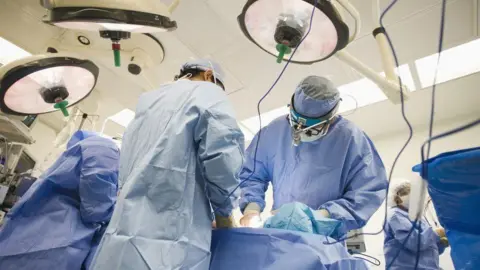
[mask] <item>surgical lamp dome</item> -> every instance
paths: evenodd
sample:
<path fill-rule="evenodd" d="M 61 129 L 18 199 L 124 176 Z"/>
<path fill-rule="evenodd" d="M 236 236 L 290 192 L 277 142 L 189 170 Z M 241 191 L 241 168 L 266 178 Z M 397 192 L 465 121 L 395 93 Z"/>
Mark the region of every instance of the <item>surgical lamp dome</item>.
<path fill-rule="evenodd" d="M 125 0 L 108 1 L 88 0 L 81 1 L 75 0 L 61 0 L 63 1 L 42 0 L 40 4 L 49 10 L 48 14 L 44 17 L 44 22 L 55 25 L 59 27 L 78 30 L 97 31 L 121 31 L 135 33 L 152 33 L 157 32 L 172 31 L 177 28 L 176 22 L 169 19 L 169 9 L 158 1 L 154 2 L 151 0 L 141 0 L 137 1 Z"/>
<path fill-rule="evenodd" d="M 302 64 L 310 64 L 324 60 L 346 47 L 349 41 L 349 30 L 347 25 L 343 22 L 330 1 L 318 0 L 316 6 L 314 0 L 248 0 L 244 7 L 242 12 L 238 17 L 238 21 L 243 32 L 248 39 L 265 51 L 279 58 L 280 61 L 290 59 L 290 53 L 298 47 L 296 52 L 292 59 L 292 62 Z M 311 31 L 300 45 L 301 40 L 305 37 L 308 31 L 311 23 Z M 312 18 L 312 12 L 315 5 L 315 10 Z"/>
<path fill-rule="evenodd" d="M 89 95 L 95 87 L 99 72 L 98 68 L 92 61 L 79 59 L 67 56 L 62 56 L 55 54 L 55 56 L 42 55 L 29 57 L 12 62 L 0 68 L 0 108 L 3 113 L 14 115 L 31 115 L 42 114 L 52 112 L 57 110 L 61 110 L 65 116 L 69 116 L 66 108 L 75 104 L 81 101 Z"/>

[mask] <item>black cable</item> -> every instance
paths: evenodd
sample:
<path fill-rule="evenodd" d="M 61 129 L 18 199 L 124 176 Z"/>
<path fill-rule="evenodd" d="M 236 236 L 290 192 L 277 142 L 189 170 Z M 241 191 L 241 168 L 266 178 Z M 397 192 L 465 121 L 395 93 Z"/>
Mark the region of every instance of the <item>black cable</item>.
<path fill-rule="evenodd" d="M 235 188 L 232 192 L 230 192 L 225 200 L 222 204 L 222 207 L 241 185 L 246 182 L 249 181 L 255 172 L 256 168 L 257 153 L 262 131 L 261 116 L 260 106 L 263 101 L 270 93 L 274 88 L 280 80 L 290 63 L 293 57 L 297 51 L 300 46 L 309 35 L 311 31 L 316 8 L 318 0 L 314 0 L 313 8 L 311 13 L 310 22 L 308 29 L 305 35 L 301 40 L 297 47 L 294 49 L 287 62 L 281 71 L 277 78 L 269 89 L 262 97 L 257 104 L 257 113 L 259 121 L 259 129 L 256 143 L 255 148 L 253 162 L 253 170 L 246 179 L 241 181 Z M 220 206 L 214 209 L 213 213 L 216 213 L 220 207 Z"/>

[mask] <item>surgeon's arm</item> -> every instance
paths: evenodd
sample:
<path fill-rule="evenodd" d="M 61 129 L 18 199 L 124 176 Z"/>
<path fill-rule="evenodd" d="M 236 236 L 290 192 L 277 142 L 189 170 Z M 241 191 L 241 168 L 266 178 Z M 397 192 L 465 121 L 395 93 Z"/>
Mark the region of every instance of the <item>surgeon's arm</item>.
<path fill-rule="evenodd" d="M 217 215 L 225 217 L 230 216 L 240 193 L 239 188 L 229 198 L 228 196 L 239 185 L 239 173 L 243 162 L 244 144 L 244 137 L 236 122 L 231 106 L 225 98 L 210 107 L 202 114 L 195 128 L 195 139 L 198 144 L 198 159 L 202 167 L 207 182 L 206 187 L 211 204 Z"/>
<path fill-rule="evenodd" d="M 327 202 L 319 208 L 327 210 L 331 218 L 342 221 L 342 225 L 338 232 L 344 234 L 351 230 L 360 228 L 364 226 L 368 220 L 375 212 L 379 208 L 386 196 L 387 180 L 386 172 L 383 164 L 373 145 L 367 137 L 366 139 L 368 144 L 363 147 L 362 155 L 353 155 L 352 165 L 348 171 L 348 183 L 343 195 L 340 199 Z M 353 152 L 357 151 L 355 145 L 352 145 Z"/>
<path fill-rule="evenodd" d="M 412 223 L 407 217 L 401 216 L 397 214 L 392 217 L 389 223 L 389 225 L 392 229 L 395 239 L 402 245 L 407 249 L 412 252 L 422 251 L 431 248 L 435 248 L 440 240 L 440 237 L 435 233 L 431 227 L 430 227 L 425 230 L 420 232 L 418 223 L 416 224 L 416 228 L 412 231 Z"/>
<path fill-rule="evenodd" d="M 240 175 L 240 180 L 243 181 L 242 186 L 242 195 L 240 201 L 240 209 L 244 214 L 246 210 L 258 211 L 260 214 L 264 209 L 266 204 L 265 199 L 265 192 L 267 191 L 270 178 L 267 168 L 267 155 L 264 142 L 268 140 L 265 135 L 267 128 L 261 129 L 262 136 L 257 148 L 258 137 L 258 133 L 257 133 L 247 149 L 245 161 L 243 168 Z"/>
<path fill-rule="evenodd" d="M 82 160 L 79 187 L 80 198 L 81 202 L 80 207 L 80 212 L 83 222 L 88 223 L 101 223 L 108 222 L 112 215 L 117 196 L 118 174 L 119 152 L 112 141 L 112 147 L 99 145 L 91 146 L 84 146 L 82 154 Z"/>

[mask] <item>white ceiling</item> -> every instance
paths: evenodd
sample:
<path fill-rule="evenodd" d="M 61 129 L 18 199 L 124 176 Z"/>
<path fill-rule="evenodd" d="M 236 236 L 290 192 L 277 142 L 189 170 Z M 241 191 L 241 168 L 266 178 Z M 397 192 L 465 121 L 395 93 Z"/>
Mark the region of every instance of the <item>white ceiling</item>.
<path fill-rule="evenodd" d="M 144 76 L 128 77 L 109 64 L 100 63 L 101 73 L 95 96 L 101 103 L 96 113 L 103 119 L 125 108 L 134 109 L 137 97 L 145 90 L 145 81 L 158 85 L 172 79 L 182 63 L 193 57 L 211 57 L 221 63 L 226 70 L 228 77 L 226 83 L 229 95 L 234 105 L 239 121 L 256 115 L 256 102 L 266 92 L 281 70 L 282 65 L 276 64 L 275 59 L 250 43 L 242 34 L 236 21 L 246 0 L 183 0 L 173 16 L 180 28 L 172 33 L 164 33 L 155 35 L 165 47 L 165 61 L 160 65 L 145 71 Z M 441 0 L 401 0 L 386 18 L 387 28 L 394 42 L 401 64 L 408 63 L 436 52 L 438 40 Z M 64 34 L 64 30 L 43 24 L 40 20 L 44 12 L 36 0 L 1 0 L 0 5 L 0 35 L 32 53 L 43 53 L 47 45 Z M 282 79 L 262 105 L 262 111 L 266 112 L 287 104 L 296 84 L 304 77 L 312 74 L 326 76 L 339 86 L 362 78 L 349 67 L 336 59 L 332 58 L 326 61 L 309 66 L 291 65 Z M 439 88 L 437 114 L 437 121 L 464 114 L 480 113 L 480 102 L 478 98 L 478 86 L 480 75 L 477 74 L 443 84 Z M 479 20 L 478 15 L 479 8 L 478 0 L 448 0 L 447 21 L 445 40 L 445 48 L 452 47 L 478 37 Z M 397 131 L 404 128 L 400 116 L 400 107 L 386 101 L 359 109 L 349 117 L 373 136 Z M 369 0 L 350 0 L 359 11 L 362 18 L 362 30 L 359 38 L 347 47 L 348 51 L 377 71 L 381 71 L 381 64 L 375 41 L 370 33 L 373 29 L 372 8 Z M 419 125 L 426 122 L 429 91 L 418 91 L 413 93 L 408 105 L 410 116 L 415 125 Z M 55 127 L 58 118 L 50 115 L 41 118 Z M 386 6 L 391 0 L 381 0 L 382 6 Z M 93 39 L 98 39 L 95 33 L 88 36 Z M 121 132 L 121 129 L 115 129 L 110 133 Z M 347 19 L 351 26 L 351 20 Z"/>

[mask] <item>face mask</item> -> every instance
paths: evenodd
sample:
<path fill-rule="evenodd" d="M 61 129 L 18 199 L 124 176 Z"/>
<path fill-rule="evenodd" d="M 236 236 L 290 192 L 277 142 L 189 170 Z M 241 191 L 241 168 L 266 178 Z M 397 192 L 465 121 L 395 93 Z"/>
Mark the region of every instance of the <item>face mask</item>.
<path fill-rule="evenodd" d="M 400 196 L 400 198 L 402 201 L 401 205 L 405 208 L 408 209 L 409 209 L 409 195 L 404 195 L 406 196 Z"/>

